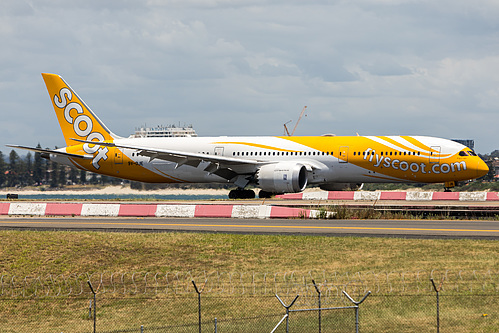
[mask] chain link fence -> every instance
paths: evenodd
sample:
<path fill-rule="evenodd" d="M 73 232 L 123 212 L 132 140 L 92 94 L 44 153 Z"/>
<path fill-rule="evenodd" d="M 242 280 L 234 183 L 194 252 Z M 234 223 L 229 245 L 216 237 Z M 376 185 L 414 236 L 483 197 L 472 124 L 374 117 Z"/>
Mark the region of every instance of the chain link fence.
<path fill-rule="evenodd" d="M 4 275 L 0 277 L 0 332 L 273 332 L 356 332 L 424 332 L 431 331 L 450 332 L 495 332 L 499 330 L 499 273 L 492 271 L 415 271 L 411 272 L 385 272 L 329 273 L 325 272 L 249 273 L 222 273 L 218 272 L 194 274 L 188 273 L 115 273 L 52 275 L 41 277 L 19 277 Z M 431 278 L 442 283 L 437 310 L 437 295 L 431 282 Z M 370 290 L 370 295 L 357 307 L 346 295 L 358 303 Z"/>

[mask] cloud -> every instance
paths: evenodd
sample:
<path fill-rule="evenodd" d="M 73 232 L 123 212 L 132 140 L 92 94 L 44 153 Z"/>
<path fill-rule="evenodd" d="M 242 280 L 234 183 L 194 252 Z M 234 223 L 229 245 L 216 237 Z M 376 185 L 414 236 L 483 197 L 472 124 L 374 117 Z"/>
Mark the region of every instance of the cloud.
<path fill-rule="evenodd" d="M 362 134 L 416 134 L 477 139 L 478 152 L 497 150 L 494 129 L 499 90 L 498 80 L 492 74 L 499 67 L 497 42 L 499 5 L 494 1 L 377 1 L 251 1 L 212 0 L 168 1 L 86 1 L 73 3 L 60 0 L 36 2 L 5 0 L 0 5 L 0 41 L 2 45 L 0 76 L 0 108 L 9 112 L 10 121 L 1 123 L 0 138 L 3 143 L 35 144 L 42 140 L 42 146 L 59 145 L 63 142 L 39 72 L 54 72 L 62 75 L 113 131 L 125 136 L 144 123 L 158 124 L 191 123 L 200 135 L 282 135 L 282 124 L 291 119 L 295 122 L 304 105 L 308 106 L 308 116 L 301 121 L 295 134 L 312 135 L 332 132 L 339 135 Z M 23 131 L 9 130 L 17 124 Z"/>

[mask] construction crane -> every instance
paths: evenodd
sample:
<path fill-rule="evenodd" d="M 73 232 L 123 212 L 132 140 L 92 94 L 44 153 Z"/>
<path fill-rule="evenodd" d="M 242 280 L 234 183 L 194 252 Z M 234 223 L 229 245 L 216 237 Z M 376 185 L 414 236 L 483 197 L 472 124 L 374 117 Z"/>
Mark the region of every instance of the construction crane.
<path fill-rule="evenodd" d="M 293 121 L 291 120 L 289 121 L 284 124 L 284 128 L 287 135 L 288 136 L 293 136 L 298 125 L 305 112 L 307 108 L 307 106 L 304 106 L 298 119 L 291 133 L 292 134 L 290 134 L 286 125 L 291 122 Z"/>

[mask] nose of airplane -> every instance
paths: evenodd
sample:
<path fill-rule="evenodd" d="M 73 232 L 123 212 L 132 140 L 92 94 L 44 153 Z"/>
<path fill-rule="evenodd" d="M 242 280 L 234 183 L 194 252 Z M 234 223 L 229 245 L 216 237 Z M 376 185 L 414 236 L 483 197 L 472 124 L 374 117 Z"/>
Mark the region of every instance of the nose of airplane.
<path fill-rule="evenodd" d="M 478 160 L 476 171 L 477 169 L 477 178 L 484 176 L 489 172 L 489 168 L 485 162 L 481 159 Z"/>

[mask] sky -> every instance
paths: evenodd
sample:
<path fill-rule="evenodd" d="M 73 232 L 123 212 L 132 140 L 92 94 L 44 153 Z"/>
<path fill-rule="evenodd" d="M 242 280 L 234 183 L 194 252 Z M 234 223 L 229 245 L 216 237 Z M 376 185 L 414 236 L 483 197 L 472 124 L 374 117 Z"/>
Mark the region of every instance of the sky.
<path fill-rule="evenodd" d="M 64 140 L 40 72 L 60 74 L 113 133 L 127 137 L 140 126 L 175 125 L 192 125 L 199 136 L 284 135 L 284 122 L 292 130 L 304 106 L 307 110 L 294 135 L 424 135 L 448 138 L 474 139 L 476 151 L 483 154 L 498 149 L 499 105 L 499 2 L 495 0 L 357 0 L 334 1 L 318 0 L 163 0 L 135 1 L 1 0 L 0 5 L 0 150 L 5 153 L 11 151 L 4 144 L 15 144 L 53 148 L 64 146 Z"/>

